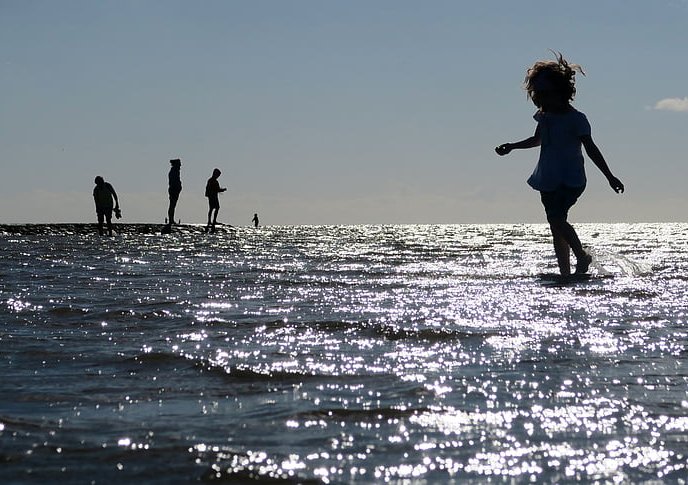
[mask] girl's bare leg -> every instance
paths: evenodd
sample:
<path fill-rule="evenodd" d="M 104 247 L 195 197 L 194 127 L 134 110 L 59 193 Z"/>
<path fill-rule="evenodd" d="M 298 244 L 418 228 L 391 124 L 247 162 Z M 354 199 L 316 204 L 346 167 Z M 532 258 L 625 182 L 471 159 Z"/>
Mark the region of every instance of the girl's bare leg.
<path fill-rule="evenodd" d="M 574 228 L 565 220 L 561 221 L 550 221 L 550 225 L 554 240 L 555 252 L 559 265 L 561 274 L 566 275 L 570 274 L 570 255 L 569 248 L 577 258 L 576 273 L 586 273 L 592 260 L 591 256 L 584 250 L 581 242 Z"/>
<path fill-rule="evenodd" d="M 553 236 L 554 249 L 560 273 L 561 274 L 566 276 L 571 274 L 570 263 L 570 248 L 569 244 L 557 226 L 551 225 L 552 236 Z"/>

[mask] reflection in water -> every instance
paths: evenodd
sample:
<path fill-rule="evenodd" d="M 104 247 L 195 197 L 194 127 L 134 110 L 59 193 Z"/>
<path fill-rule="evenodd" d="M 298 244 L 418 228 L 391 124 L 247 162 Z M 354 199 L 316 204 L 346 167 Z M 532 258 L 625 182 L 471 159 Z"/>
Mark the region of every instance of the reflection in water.
<path fill-rule="evenodd" d="M 166 483 L 219 478 L 237 482 L 274 479 L 318 483 L 457 483 L 512 480 L 551 484 L 569 481 L 633 482 L 684 478 L 688 416 L 686 344 L 688 240 L 685 224 L 579 225 L 582 238 L 594 244 L 593 278 L 568 284 L 538 277 L 556 271 L 546 225 L 388 226 L 241 228 L 209 237 L 192 228 L 164 237 L 129 232 L 104 242 L 90 234 L 0 235 L 1 334 L 3 372 L 0 429 L 5 474 L 15 481 L 129 480 Z"/>

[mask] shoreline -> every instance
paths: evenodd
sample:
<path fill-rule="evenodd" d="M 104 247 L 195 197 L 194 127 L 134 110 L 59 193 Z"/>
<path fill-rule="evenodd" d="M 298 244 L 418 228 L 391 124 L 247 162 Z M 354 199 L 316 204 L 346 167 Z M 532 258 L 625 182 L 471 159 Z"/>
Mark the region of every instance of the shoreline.
<path fill-rule="evenodd" d="M 15 224 L 0 224 L 0 235 L 72 235 L 76 234 L 83 235 L 98 235 L 97 223 L 19 223 Z M 113 223 L 114 235 L 131 234 L 137 234 L 162 235 L 162 230 L 165 226 L 164 222 L 157 224 L 149 223 Z M 205 224 L 182 224 L 173 226 L 172 234 L 183 233 L 181 234 L 198 233 L 204 234 Z M 234 230 L 234 226 L 217 224 L 215 233 L 226 233 Z"/>

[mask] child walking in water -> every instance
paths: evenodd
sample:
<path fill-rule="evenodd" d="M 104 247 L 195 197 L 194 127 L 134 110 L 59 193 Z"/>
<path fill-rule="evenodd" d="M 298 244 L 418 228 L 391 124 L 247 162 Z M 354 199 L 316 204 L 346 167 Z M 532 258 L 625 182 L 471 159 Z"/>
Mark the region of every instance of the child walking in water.
<path fill-rule="evenodd" d="M 586 274 L 592 261 L 592 256 L 585 251 L 575 230 L 567 220 L 569 210 L 585 190 L 586 182 L 582 146 L 588 156 L 604 175 L 615 192 L 623 193 L 625 185 L 613 175 L 600 151 L 591 137 L 591 127 L 585 115 L 574 108 L 571 104 L 576 92 L 575 83 L 575 71 L 584 74 L 580 66 L 568 63 L 559 53 L 554 61 L 537 61 L 527 72 L 525 83 L 526 93 L 538 109 L 534 116 L 537 126 L 534 135 L 518 142 L 502 144 L 495 149 L 499 155 L 505 155 L 516 149 L 525 149 L 540 146 L 539 161 L 527 182 L 534 189 L 540 192 L 549 225 L 552 233 L 555 253 L 561 275 L 571 275 L 570 260 L 570 250 L 574 253 L 576 260 L 575 274 Z"/>

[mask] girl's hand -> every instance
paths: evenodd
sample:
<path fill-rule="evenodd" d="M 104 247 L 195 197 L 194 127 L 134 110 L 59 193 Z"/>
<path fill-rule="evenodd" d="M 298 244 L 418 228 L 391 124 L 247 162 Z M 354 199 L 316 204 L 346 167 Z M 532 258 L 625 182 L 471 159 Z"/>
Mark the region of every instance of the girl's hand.
<path fill-rule="evenodd" d="M 512 148 L 510 143 L 505 143 L 495 148 L 496 153 L 501 156 L 505 155 L 511 152 Z"/>
<path fill-rule="evenodd" d="M 625 188 L 622 182 L 617 178 L 613 176 L 608 177 L 609 184 L 613 190 L 617 193 L 623 193 Z"/>

